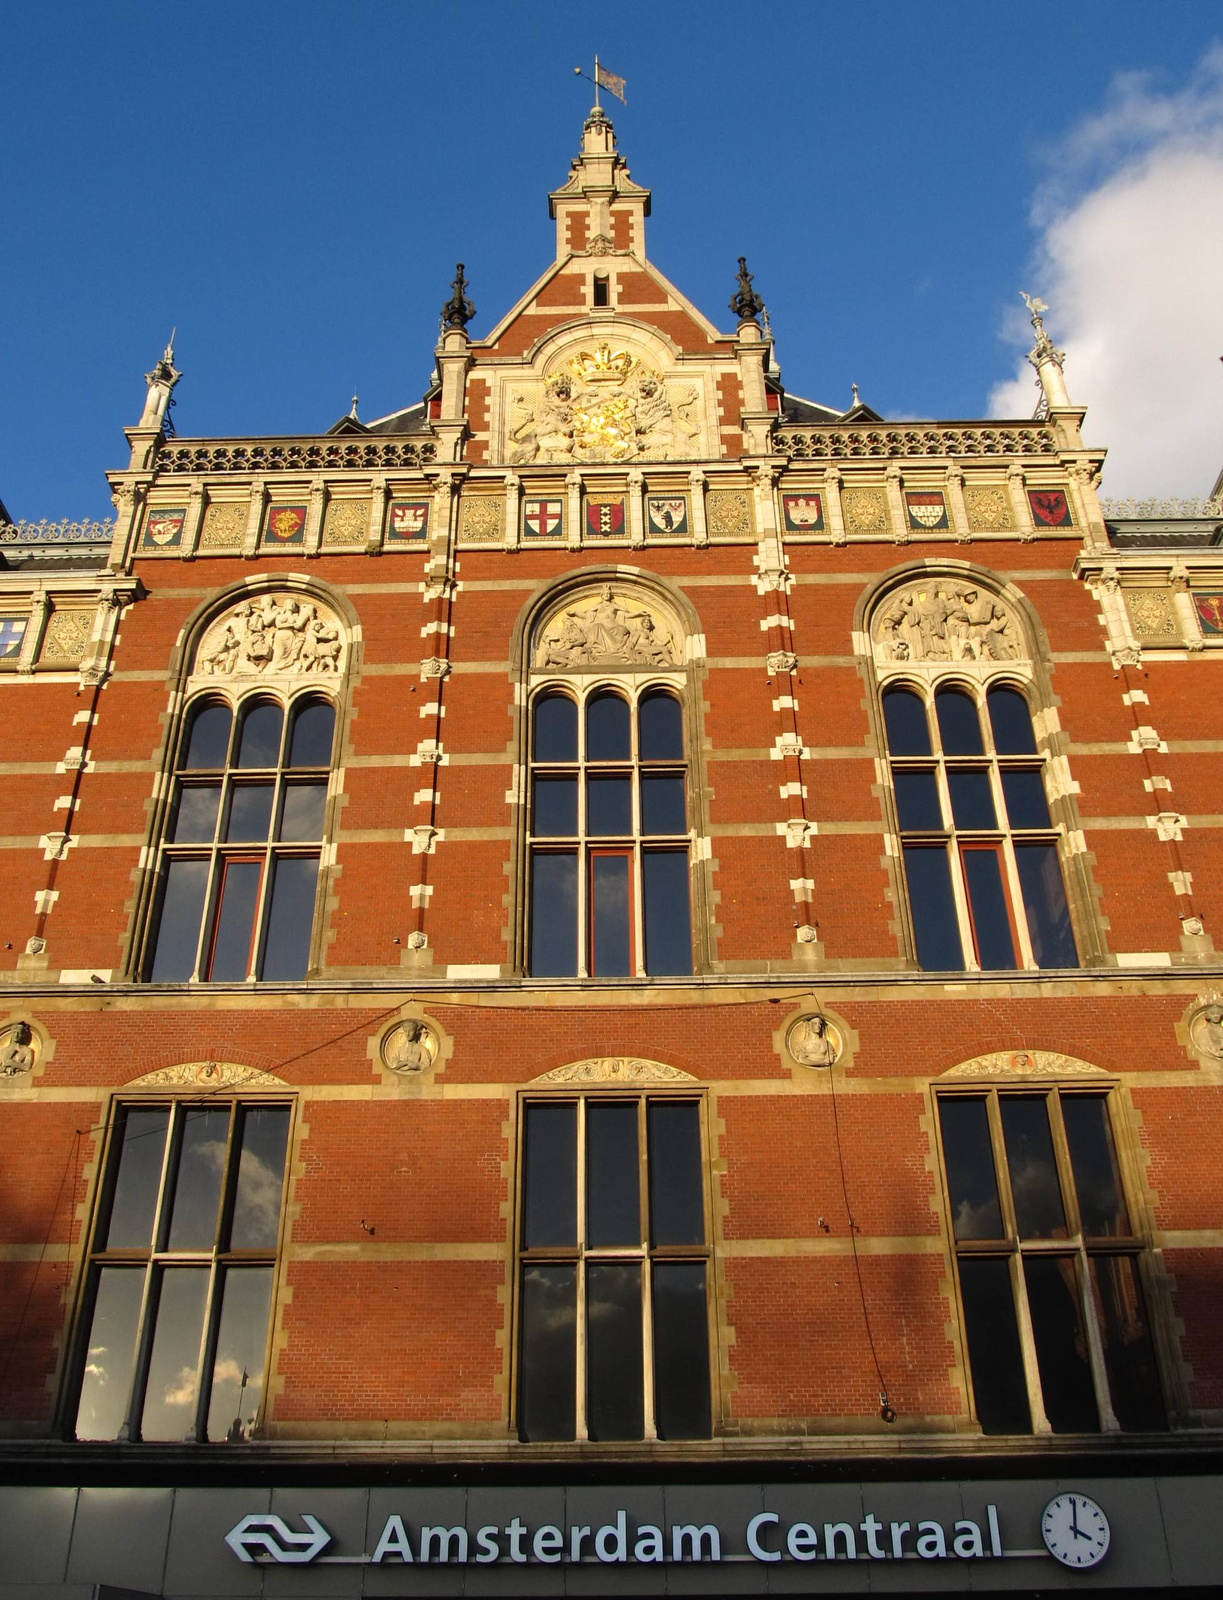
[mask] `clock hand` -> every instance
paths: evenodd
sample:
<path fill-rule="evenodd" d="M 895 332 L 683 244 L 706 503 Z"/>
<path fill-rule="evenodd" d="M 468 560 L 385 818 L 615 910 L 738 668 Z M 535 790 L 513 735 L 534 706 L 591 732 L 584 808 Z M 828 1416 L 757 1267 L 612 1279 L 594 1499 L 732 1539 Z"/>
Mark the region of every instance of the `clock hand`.
<path fill-rule="evenodd" d="M 1072 1519 L 1071 1517 L 1071 1531 L 1076 1538 L 1089 1538 L 1089 1536 L 1081 1531 L 1077 1522 L 1077 1503 L 1072 1495 L 1071 1500 Z"/>

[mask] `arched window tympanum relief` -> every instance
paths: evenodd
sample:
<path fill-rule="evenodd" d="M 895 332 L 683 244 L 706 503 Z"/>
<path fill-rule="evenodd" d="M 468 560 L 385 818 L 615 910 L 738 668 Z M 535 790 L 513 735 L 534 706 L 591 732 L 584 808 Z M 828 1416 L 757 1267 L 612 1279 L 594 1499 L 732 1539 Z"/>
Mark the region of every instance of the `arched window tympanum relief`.
<path fill-rule="evenodd" d="M 337 719 L 337 694 L 347 658 L 347 634 L 338 616 L 321 602 L 303 595 L 264 593 L 230 607 L 205 628 L 196 643 L 180 718 L 175 730 L 167 802 L 160 835 L 154 916 L 145 946 L 144 974 L 152 982 L 296 981 L 305 978 L 311 963 Z"/>
<path fill-rule="evenodd" d="M 870 633 L 914 946 L 919 966 L 934 971 L 1077 967 L 1079 963 L 1060 859 L 1066 830 L 1050 812 L 1050 756 L 1038 740 L 1032 712 L 1036 686 L 1029 633 L 1017 605 L 966 577 L 931 574 L 892 590 L 874 609 Z"/>
<path fill-rule="evenodd" d="M 532 633 L 529 702 L 529 781 L 527 793 L 527 967 L 531 976 L 608 978 L 690 974 L 693 970 L 690 876 L 691 843 L 689 761 L 685 711 L 684 631 L 675 617 L 654 598 L 608 583 L 574 593 L 546 611 Z"/>

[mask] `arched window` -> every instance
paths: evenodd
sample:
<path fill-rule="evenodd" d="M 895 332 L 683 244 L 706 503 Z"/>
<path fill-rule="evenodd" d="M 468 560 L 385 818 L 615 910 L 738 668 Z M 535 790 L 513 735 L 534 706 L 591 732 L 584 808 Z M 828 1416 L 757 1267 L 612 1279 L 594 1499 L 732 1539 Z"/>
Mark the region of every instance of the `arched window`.
<path fill-rule="evenodd" d="M 316 893 L 335 731 L 335 707 L 327 696 L 309 695 L 293 698 L 289 707 L 257 691 L 240 700 L 235 711 L 228 701 L 204 694 L 189 704 L 177 753 L 159 865 L 160 903 L 145 970 L 153 982 L 274 980 L 291 981 L 306 977 L 312 944 Z"/>
<path fill-rule="evenodd" d="M 544 688 L 532 702 L 528 851 L 530 859 L 529 962 L 531 975 L 613 977 L 690 974 L 693 969 L 689 883 L 688 787 L 681 702 L 673 692 L 653 686 L 632 690 L 604 683 L 579 696 L 568 689 Z"/>
<path fill-rule="evenodd" d="M 1059 861 L 1058 836 L 1048 809 L 1044 757 L 1038 749 L 1027 699 L 1019 687 L 1004 681 L 951 679 L 928 684 L 890 682 L 881 697 L 917 960 L 927 970 L 1063 968 L 1079 966 Z"/>

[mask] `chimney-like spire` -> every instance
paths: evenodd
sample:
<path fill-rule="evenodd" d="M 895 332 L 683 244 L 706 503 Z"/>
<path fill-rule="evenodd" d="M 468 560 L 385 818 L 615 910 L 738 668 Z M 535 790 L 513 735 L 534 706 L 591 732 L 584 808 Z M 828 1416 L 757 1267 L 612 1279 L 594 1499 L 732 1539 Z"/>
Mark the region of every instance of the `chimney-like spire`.
<path fill-rule="evenodd" d="M 144 412 L 137 426 L 140 430 L 165 428 L 167 413 L 173 403 L 172 391 L 183 374 L 174 366 L 173 342 L 176 328 L 172 332 L 162 356 L 155 365 L 153 370 L 145 375 L 147 390 Z"/>
<path fill-rule="evenodd" d="M 1042 314 L 1050 308 L 1044 301 L 1021 291 L 1021 295 L 1029 310 L 1036 335 L 1036 343 L 1027 358 L 1036 369 L 1047 408 L 1067 407 L 1071 404 L 1066 387 L 1063 371 L 1064 353 L 1056 348 L 1044 327 Z"/>

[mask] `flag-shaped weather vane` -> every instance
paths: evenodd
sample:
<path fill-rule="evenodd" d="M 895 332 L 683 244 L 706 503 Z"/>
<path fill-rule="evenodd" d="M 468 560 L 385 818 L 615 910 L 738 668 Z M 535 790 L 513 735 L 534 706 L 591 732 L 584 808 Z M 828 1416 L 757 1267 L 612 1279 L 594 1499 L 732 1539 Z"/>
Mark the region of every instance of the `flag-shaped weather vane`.
<path fill-rule="evenodd" d="M 611 72 L 600 64 L 596 54 L 594 61 L 594 76 L 586 74 L 580 66 L 575 66 L 574 71 L 576 75 L 583 77 L 595 85 L 595 106 L 599 107 L 599 91 L 601 87 L 626 104 L 625 88 L 627 83 L 624 78 Z"/>

